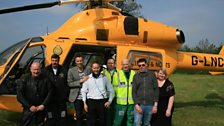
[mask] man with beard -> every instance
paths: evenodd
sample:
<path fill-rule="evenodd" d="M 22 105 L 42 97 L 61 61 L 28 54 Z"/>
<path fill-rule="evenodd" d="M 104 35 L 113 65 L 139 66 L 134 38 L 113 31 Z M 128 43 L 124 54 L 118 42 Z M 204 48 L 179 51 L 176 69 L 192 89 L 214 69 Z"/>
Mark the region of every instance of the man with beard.
<path fill-rule="evenodd" d="M 40 63 L 36 62 L 33 62 L 30 68 L 31 74 L 29 74 L 25 76 L 18 81 L 17 90 L 17 100 L 22 104 L 23 108 L 22 118 L 20 126 L 28 126 L 31 122 L 34 117 L 35 120 L 35 124 L 39 126 L 43 126 L 44 125 L 45 113 L 45 108 L 49 102 L 51 95 L 52 90 L 51 88 L 51 84 L 47 77 L 43 76 L 40 71 L 41 67 Z"/>
<path fill-rule="evenodd" d="M 114 95 L 114 90 L 110 82 L 107 78 L 107 77 L 100 73 L 100 64 L 96 61 L 92 63 L 91 67 L 92 73 L 89 75 L 89 79 L 85 82 L 84 83 L 82 89 L 81 88 L 82 97 L 84 104 L 84 108 L 86 112 L 88 112 L 87 116 L 87 120 L 88 126 L 96 126 L 97 115 L 99 118 L 99 125 L 102 126 L 106 126 L 107 113 L 107 109 L 110 105 L 112 102 Z M 109 94 L 109 98 L 108 100 L 107 91 Z"/>
<path fill-rule="evenodd" d="M 67 73 L 66 71 L 59 63 L 60 58 L 59 55 L 55 54 L 54 53 L 51 57 L 51 63 L 48 67 L 47 65 L 45 73 L 52 83 L 52 87 L 53 89 L 52 93 L 52 97 L 50 101 L 49 106 L 47 106 L 47 122 L 48 126 L 66 126 L 67 109 L 66 104 L 68 94 L 67 79 Z"/>

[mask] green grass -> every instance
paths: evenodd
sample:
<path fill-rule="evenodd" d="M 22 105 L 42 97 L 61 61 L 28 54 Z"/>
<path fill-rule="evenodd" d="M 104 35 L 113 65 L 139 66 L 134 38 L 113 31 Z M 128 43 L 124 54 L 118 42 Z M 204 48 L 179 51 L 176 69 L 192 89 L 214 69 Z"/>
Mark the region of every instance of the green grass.
<path fill-rule="evenodd" d="M 18 126 L 20 120 L 21 114 L 19 113 L 17 113 L 5 111 L 0 110 L 0 126 Z"/>
<path fill-rule="evenodd" d="M 224 126 L 224 75 L 218 76 L 192 74 L 180 74 L 176 73 L 176 74 L 171 75 L 170 79 L 174 84 L 176 92 L 175 101 L 175 109 L 173 117 L 173 122 L 174 126 Z M 0 126 L 17 126 L 19 121 L 22 114 L 10 112 L 4 111 L 0 111 Z"/>
<path fill-rule="evenodd" d="M 174 126 L 223 126 L 224 124 L 224 77 L 223 75 L 219 76 L 203 75 L 178 74 L 175 74 L 171 75 L 170 80 L 174 83 L 176 91 L 175 104 L 175 109 L 173 117 L 173 122 Z"/>

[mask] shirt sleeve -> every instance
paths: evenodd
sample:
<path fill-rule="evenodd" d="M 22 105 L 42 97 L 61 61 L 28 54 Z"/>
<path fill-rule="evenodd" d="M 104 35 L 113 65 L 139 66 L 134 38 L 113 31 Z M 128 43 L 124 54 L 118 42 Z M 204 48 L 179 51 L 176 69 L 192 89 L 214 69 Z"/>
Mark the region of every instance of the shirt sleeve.
<path fill-rule="evenodd" d="M 48 79 L 46 79 L 47 89 L 48 87 L 47 91 L 48 90 L 47 96 L 45 98 L 42 104 L 42 105 L 47 106 L 47 105 L 50 101 L 50 100 L 52 97 L 52 91 L 53 93 L 52 85 L 51 81 Z"/>
<path fill-rule="evenodd" d="M 170 97 L 175 95 L 175 91 L 173 83 L 169 81 L 168 83 L 169 83 L 167 87 L 166 86 L 166 90 Z"/>
<path fill-rule="evenodd" d="M 154 102 L 158 102 L 159 98 L 159 91 L 158 84 L 156 76 L 154 72 L 152 72 L 152 75 L 153 79 L 152 77 L 153 82 L 154 94 Z"/>
<path fill-rule="evenodd" d="M 133 98 L 134 104 L 139 104 L 139 100 L 137 96 L 137 89 L 138 85 L 137 80 L 138 73 L 136 73 L 133 78 L 132 92 L 132 96 Z"/>
<path fill-rule="evenodd" d="M 67 82 L 69 87 L 74 87 L 72 88 L 76 87 L 81 88 L 80 82 L 79 78 L 78 80 L 75 80 L 74 76 L 73 78 L 72 70 L 75 70 L 73 69 L 69 69 L 67 76 Z"/>
<path fill-rule="evenodd" d="M 24 107 L 29 108 L 31 107 L 31 103 L 30 105 L 29 102 L 25 99 L 24 95 L 23 91 L 24 93 L 24 86 L 26 85 L 25 78 L 21 78 L 23 79 L 20 79 L 16 81 L 17 85 L 17 99 Z"/>
<path fill-rule="evenodd" d="M 108 79 L 107 79 L 105 75 L 104 78 L 106 80 L 105 83 L 106 81 L 106 86 L 107 90 L 109 93 L 109 100 L 107 101 L 112 102 L 113 99 L 115 95 L 114 89 L 112 85 Z"/>
<path fill-rule="evenodd" d="M 82 99 L 84 101 L 86 101 L 87 97 L 88 89 L 88 79 L 87 81 L 83 83 L 83 85 L 81 89 Z"/>

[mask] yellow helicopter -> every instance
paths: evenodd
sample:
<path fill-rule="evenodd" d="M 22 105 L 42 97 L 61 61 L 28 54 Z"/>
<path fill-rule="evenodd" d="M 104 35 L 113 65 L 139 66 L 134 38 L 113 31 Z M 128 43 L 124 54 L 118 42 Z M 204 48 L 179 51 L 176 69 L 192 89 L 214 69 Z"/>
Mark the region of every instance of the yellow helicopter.
<path fill-rule="evenodd" d="M 176 28 L 172 27 L 156 22 L 142 18 L 138 18 L 122 14 L 120 9 L 112 5 L 110 2 L 124 0 L 69 0 L 65 1 L 61 1 L 13 8 L 0 10 L 0 14 L 35 9 L 51 7 L 57 5 L 69 4 L 73 3 L 82 2 L 88 3 L 84 10 L 74 15 L 57 30 L 48 35 L 26 39 L 17 43 L 0 53 L 0 109 L 17 112 L 21 112 L 21 105 L 16 101 L 15 80 L 28 72 L 30 65 L 33 61 L 37 61 L 44 65 L 48 65 L 50 62 L 50 56 L 53 54 L 57 54 L 61 56 L 60 63 L 67 69 L 73 65 L 73 58 L 76 53 L 82 53 L 85 57 L 84 64 L 89 65 L 92 61 L 97 60 L 104 64 L 107 58 L 112 57 L 116 59 L 118 69 L 122 68 L 121 67 L 120 63 L 122 59 L 127 58 L 129 59 L 132 69 L 137 70 L 137 60 L 143 57 L 147 59 L 149 63 L 149 69 L 154 70 L 161 68 L 166 69 L 169 75 L 177 69 L 198 70 L 209 71 L 224 72 L 224 49 L 222 48 L 219 55 L 198 53 L 184 52 L 177 51 L 186 40 L 182 31 Z"/>

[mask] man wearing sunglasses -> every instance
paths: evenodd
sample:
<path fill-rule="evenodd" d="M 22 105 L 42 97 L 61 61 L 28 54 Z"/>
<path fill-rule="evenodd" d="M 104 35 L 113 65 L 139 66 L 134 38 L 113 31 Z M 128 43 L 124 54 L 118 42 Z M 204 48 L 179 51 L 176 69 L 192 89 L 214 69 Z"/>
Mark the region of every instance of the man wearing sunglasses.
<path fill-rule="evenodd" d="M 150 122 L 149 124 L 151 118 L 152 112 L 155 113 L 157 112 L 157 108 L 159 92 L 158 90 L 157 81 L 155 74 L 153 71 L 148 70 L 148 64 L 146 59 L 144 58 L 142 58 L 138 60 L 137 63 L 139 67 L 139 73 L 135 74 L 133 81 L 132 94 L 135 106 L 134 111 L 134 126 L 150 126 Z"/>

